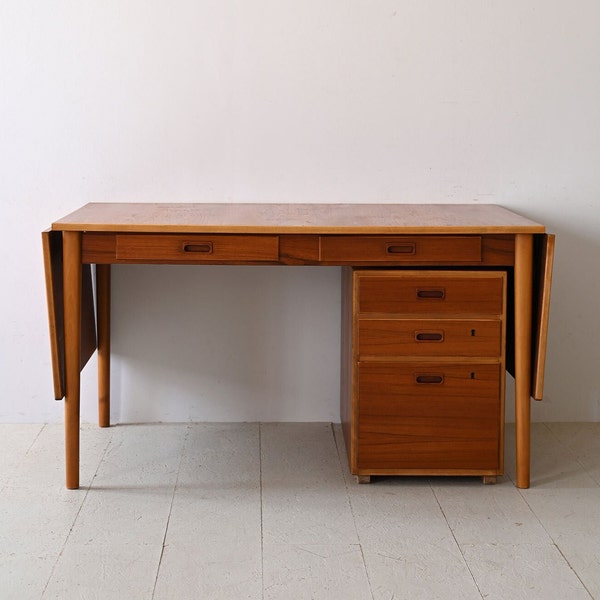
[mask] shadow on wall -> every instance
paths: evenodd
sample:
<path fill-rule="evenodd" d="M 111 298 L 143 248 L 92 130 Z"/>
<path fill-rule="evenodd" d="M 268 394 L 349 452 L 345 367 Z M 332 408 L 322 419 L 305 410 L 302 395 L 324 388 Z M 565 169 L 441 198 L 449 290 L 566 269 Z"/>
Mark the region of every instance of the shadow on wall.
<path fill-rule="evenodd" d="M 112 401 L 114 419 L 120 422 L 151 421 L 249 421 L 262 420 L 339 421 L 340 285 L 340 269 L 334 267 L 196 266 L 127 266 L 113 267 L 113 364 Z"/>
<path fill-rule="evenodd" d="M 162 420 L 167 421 L 339 420 L 340 288 L 338 267 L 148 266 L 113 266 L 113 412 L 115 420 L 122 422 Z M 600 363 L 600 320 L 598 316 L 600 243 L 596 239 L 572 228 L 547 222 L 547 230 L 556 234 L 556 244 L 545 381 L 543 402 L 532 402 L 533 421 L 600 421 L 600 390 L 597 373 Z M 512 381 L 507 382 L 506 420 L 514 420 Z"/>

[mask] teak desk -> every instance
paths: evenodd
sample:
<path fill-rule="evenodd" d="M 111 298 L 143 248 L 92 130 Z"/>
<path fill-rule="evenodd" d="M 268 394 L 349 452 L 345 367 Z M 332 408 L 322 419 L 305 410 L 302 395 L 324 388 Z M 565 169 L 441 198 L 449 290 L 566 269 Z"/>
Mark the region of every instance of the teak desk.
<path fill-rule="evenodd" d="M 92 203 L 55 222 L 43 236 L 55 398 L 65 400 L 66 487 L 79 488 L 80 371 L 97 348 L 98 352 L 99 387 L 99 425 L 109 427 L 110 385 L 110 264 L 141 264 L 336 265 L 343 267 L 341 418 L 352 472 L 362 482 L 377 474 L 473 474 L 492 480 L 503 471 L 504 369 L 515 376 L 516 465 L 517 487 L 526 488 L 530 485 L 530 398 L 542 399 L 547 323 L 554 240 L 541 225 L 497 205 L 324 204 L 180 204 Z M 96 290 L 94 307 L 91 265 L 95 265 Z"/>

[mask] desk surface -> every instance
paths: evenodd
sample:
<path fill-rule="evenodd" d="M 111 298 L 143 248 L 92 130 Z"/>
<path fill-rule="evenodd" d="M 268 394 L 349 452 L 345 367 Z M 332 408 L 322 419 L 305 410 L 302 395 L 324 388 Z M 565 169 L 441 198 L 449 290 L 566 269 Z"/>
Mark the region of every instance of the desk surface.
<path fill-rule="evenodd" d="M 217 203 L 213 204 L 147 203 L 90 203 L 52 224 L 52 230 L 65 231 L 164 233 L 172 232 L 231 233 L 314 234 L 440 234 L 460 232 L 464 234 L 491 234 L 544 233 L 544 226 L 498 205 L 481 204 L 235 204 Z"/>

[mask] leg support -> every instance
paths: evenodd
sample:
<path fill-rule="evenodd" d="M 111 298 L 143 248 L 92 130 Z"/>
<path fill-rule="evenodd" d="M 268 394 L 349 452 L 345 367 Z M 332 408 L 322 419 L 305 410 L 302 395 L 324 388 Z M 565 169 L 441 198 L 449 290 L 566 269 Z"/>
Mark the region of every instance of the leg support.
<path fill-rule="evenodd" d="M 530 484 L 530 402 L 531 378 L 532 311 L 532 286 L 533 236 L 529 234 L 517 234 L 515 242 L 514 293 L 515 309 L 515 422 L 516 430 L 516 483 L 518 488 L 528 488 Z"/>
<path fill-rule="evenodd" d="M 65 371 L 65 442 L 66 464 L 66 488 L 76 490 L 79 486 L 80 384 L 81 328 L 81 291 L 82 277 L 81 254 L 81 232 L 64 231 L 63 236 L 63 281 L 64 315 Z"/>
<path fill-rule="evenodd" d="M 109 264 L 96 265 L 97 309 L 98 355 L 98 393 L 99 427 L 110 427 L 110 323 L 111 273 Z"/>

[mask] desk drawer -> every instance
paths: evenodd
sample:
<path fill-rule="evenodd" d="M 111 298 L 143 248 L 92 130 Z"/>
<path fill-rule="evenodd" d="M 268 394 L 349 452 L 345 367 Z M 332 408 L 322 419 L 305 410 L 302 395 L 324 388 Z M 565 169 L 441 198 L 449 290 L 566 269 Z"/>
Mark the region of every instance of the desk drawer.
<path fill-rule="evenodd" d="M 360 363 L 359 368 L 359 392 L 358 461 L 360 469 L 435 469 L 492 470 L 500 468 L 501 430 L 502 411 L 500 377 L 500 365 L 475 363 L 462 365 L 426 363 L 405 364 L 383 363 Z"/>
<path fill-rule="evenodd" d="M 128 234 L 116 236 L 116 256 L 117 260 L 172 262 L 208 263 L 213 262 L 239 262 L 243 261 L 252 262 L 268 262 L 279 261 L 279 236 L 251 235 L 243 235 L 159 234 Z"/>
<path fill-rule="evenodd" d="M 434 262 L 438 263 L 451 262 L 480 262 L 482 256 L 480 236 L 371 236 L 332 235 L 321 237 L 321 260 L 328 262 L 352 263 L 377 262 L 392 264 L 407 264 L 425 262 Z"/>
<path fill-rule="evenodd" d="M 503 311 L 503 291 L 505 274 L 498 272 L 494 272 L 410 271 L 361 271 L 356 273 L 358 278 L 358 313 L 389 313 L 419 315 L 449 314 L 460 315 L 474 314 L 483 315 L 501 315 Z"/>
<path fill-rule="evenodd" d="M 388 319 L 359 319 L 358 347 L 360 356 L 408 356 L 431 357 L 447 356 L 464 357 L 502 357 L 502 322 L 498 320 L 480 320 Z"/>

